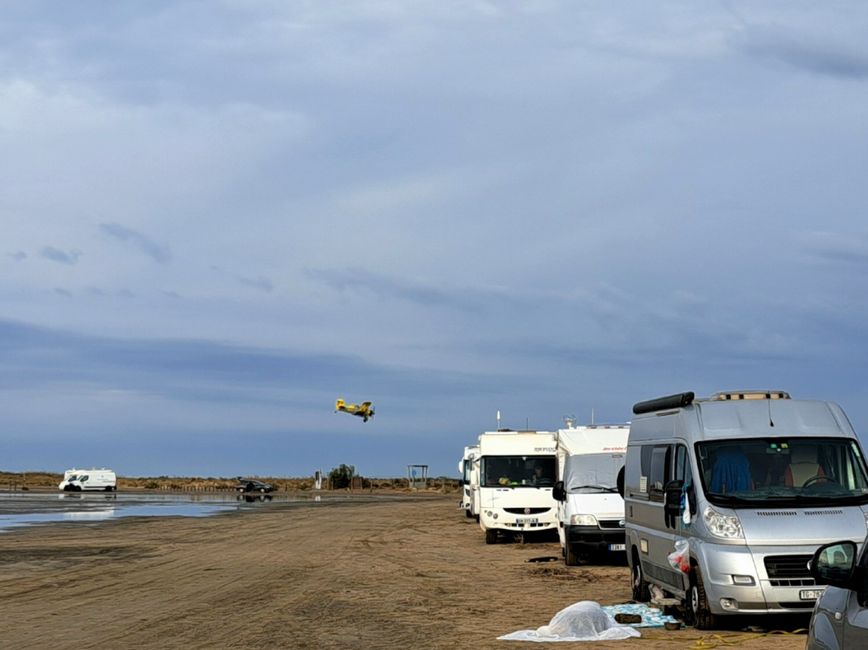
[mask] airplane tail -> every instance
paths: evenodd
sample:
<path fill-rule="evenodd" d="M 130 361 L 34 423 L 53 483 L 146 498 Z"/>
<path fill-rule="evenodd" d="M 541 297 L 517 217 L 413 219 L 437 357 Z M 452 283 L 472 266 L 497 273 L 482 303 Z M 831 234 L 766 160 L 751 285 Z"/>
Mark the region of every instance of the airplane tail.
<path fill-rule="evenodd" d="M 340 410 L 345 404 L 345 403 L 344 399 L 340 398 L 338 398 L 335 403 L 335 410 L 336 412 Z"/>

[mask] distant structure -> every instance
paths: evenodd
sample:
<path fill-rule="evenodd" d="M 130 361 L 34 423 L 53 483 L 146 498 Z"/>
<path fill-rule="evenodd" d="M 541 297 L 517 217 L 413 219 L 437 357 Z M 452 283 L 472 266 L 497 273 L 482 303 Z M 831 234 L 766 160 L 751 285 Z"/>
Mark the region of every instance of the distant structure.
<path fill-rule="evenodd" d="M 408 466 L 408 481 L 410 489 L 423 489 L 427 488 L 428 470 L 428 465 L 422 464 L 413 464 Z"/>

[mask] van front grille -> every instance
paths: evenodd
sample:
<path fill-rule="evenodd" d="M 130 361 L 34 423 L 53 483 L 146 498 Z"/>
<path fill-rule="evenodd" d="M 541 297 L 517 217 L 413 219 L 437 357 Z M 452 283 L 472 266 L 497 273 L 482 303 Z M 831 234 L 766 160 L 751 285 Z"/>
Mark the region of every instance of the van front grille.
<path fill-rule="evenodd" d="M 607 529 L 623 529 L 625 525 L 623 518 L 622 520 L 599 520 L 598 523 L 600 528 Z"/>
<path fill-rule="evenodd" d="M 790 555 L 786 556 L 766 556 L 764 560 L 765 568 L 773 586 L 799 586 L 807 584 L 814 584 L 808 568 L 808 563 L 811 559 L 811 555 Z M 776 584 L 779 580 L 782 584 Z"/>
<path fill-rule="evenodd" d="M 508 513 L 516 515 L 522 515 L 539 514 L 547 512 L 551 509 L 550 508 L 544 507 L 530 507 L 526 508 L 503 508 Z"/>

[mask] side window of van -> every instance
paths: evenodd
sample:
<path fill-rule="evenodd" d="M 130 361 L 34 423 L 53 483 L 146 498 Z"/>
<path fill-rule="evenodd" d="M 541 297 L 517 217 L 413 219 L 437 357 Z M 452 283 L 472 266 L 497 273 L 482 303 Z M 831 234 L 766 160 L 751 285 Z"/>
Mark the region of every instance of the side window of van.
<path fill-rule="evenodd" d="M 671 451 L 670 445 L 654 446 L 651 457 L 648 486 L 649 484 L 649 500 L 663 502 L 664 500 L 664 486 L 668 482 Z"/>
<path fill-rule="evenodd" d="M 691 472 L 689 464 L 689 459 L 687 453 L 687 448 L 683 445 L 677 445 L 675 449 L 675 467 L 673 479 L 676 480 L 681 480 L 687 483 L 691 481 L 687 480 L 691 477 Z"/>
<path fill-rule="evenodd" d="M 639 492 L 647 497 L 650 501 L 663 502 L 664 498 L 664 488 L 669 479 L 671 472 L 672 445 L 663 445 L 644 445 L 641 450 L 641 462 L 639 486 Z"/>

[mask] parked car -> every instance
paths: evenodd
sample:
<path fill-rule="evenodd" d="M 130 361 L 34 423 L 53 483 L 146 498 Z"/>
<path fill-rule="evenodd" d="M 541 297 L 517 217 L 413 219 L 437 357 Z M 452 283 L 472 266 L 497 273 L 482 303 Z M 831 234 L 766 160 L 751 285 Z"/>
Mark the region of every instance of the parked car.
<path fill-rule="evenodd" d="M 237 492 L 258 492 L 265 493 L 274 491 L 274 486 L 268 483 L 253 479 L 247 479 L 239 478 L 236 488 Z"/>
<path fill-rule="evenodd" d="M 806 650 L 823 650 L 868 647 L 868 563 L 867 544 L 863 542 L 860 553 L 855 543 L 849 540 L 843 540 L 822 546 L 817 550 L 809 564 L 810 571 L 817 583 L 828 585 L 817 600 L 809 628 Z"/>

